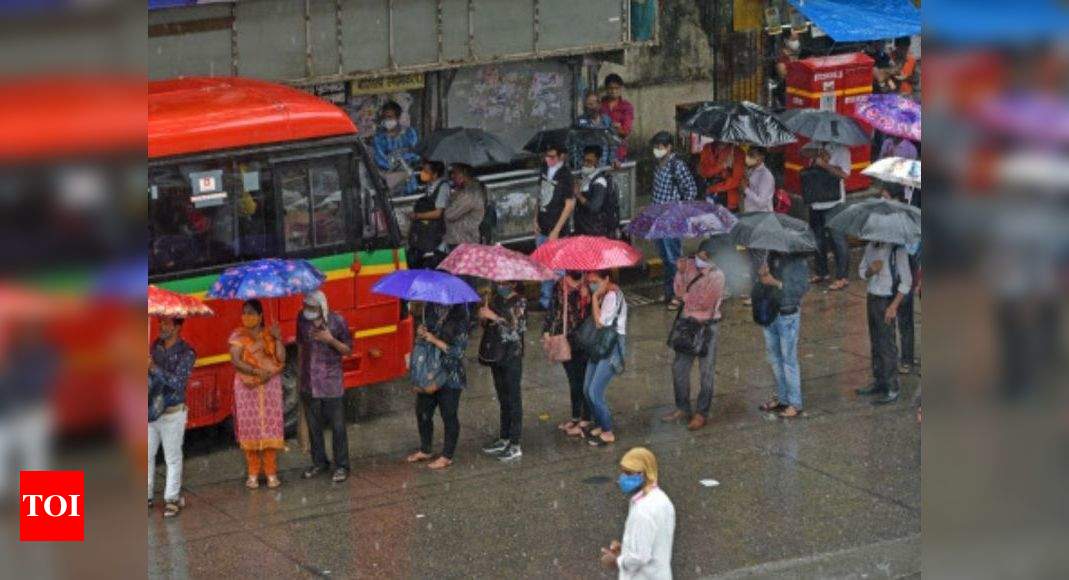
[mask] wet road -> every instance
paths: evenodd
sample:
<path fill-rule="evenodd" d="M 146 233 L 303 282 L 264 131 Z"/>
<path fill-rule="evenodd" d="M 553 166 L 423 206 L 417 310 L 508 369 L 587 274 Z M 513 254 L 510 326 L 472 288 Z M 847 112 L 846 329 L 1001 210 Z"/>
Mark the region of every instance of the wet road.
<path fill-rule="evenodd" d="M 461 438 L 454 466 L 442 474 L 403 463 L 403 456 L 417 446 L 412 397 L 403 382 L 351 391 L 349 403 L 353 476 L 344 484 L 298 478 L 308 461 L 294 440 L 279 462 L 285 484 L 277 490 L 243 488 L 243 459 L 236 447 L 219 444 L 203 450 L 204 434 L 193 435 L 184 480 L 187 508 L 176 521 L 162 521 L 157 510 L 149 515 L 149 572 L 154 576 L 513 578 L 522 577 L 610 577 L 596 566 L 599 548 L 621 535 L 628 504 L 613 482 L 620 454 L 633 445 L 648 445 L 660 460 L 661 486 L 676 504 L 677 521 L 673 568 L 677 577 L 907 577 L 920 574 L 921 433 L 911 404 L 920 377 L 904 376 L 902 402 L 876 409 L 852 393 L 869 379 L 863 284 L 855 279 L 845 292 L 810 291 L 803 306 L 800 357 L 807 414 L 802 419 L 784 420 L 764 415 L 755 408 L 772 392 L 773 378 L 764 358 L 763 337 L 738 298 L 727 301 L 720 336 L 716 390 L 709 426 L 696 433 L 658 419 L 672 408 L 671 357 L 664 341 L 672 316 L 660 305 L 635 306 L 630 315 L 628 370 L 610 385 L 607 396 L 616 414 L 618 444 L 600 450 L 565 437 L 554 427 L 570 413 L 567 386 L 561 366 L 547 364 L 534 339 L 541 327 L 540 315 L 532 313 L 524 378 L 524 457 L 506 466 L 478 450 L 496 435 L 497 407 L 488 371 L 470 360 L 470 384 L 461 401 Z M 646 288 L 628 289 L 637 304 Z M 716 479 L 720 486 L 702 487 L 701 479 Z"/>

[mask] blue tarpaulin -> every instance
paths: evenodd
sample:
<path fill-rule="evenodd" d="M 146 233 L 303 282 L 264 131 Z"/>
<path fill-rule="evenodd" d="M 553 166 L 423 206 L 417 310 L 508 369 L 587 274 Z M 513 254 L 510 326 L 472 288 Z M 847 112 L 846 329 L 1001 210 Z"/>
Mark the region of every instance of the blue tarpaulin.
<path fill-rule="evenodd" d="M 805 16 L 836 42 L 853 42 L 886 39 L 921 34 L 921 13 L 910 0 L 789 0 L 790 4 Z"/>
<path fill-rule="evenodd" d="M 931 37 L 944 41 L 968 43 L 979 42 L 1002 44 L 1007 43 L 1035 43 L 1063 36 L 1069 28 L 1069 6 L 1058 0 L 1017 0 L 1011 6 L 1000 0 L 925 0 L 925 17 Z"/>

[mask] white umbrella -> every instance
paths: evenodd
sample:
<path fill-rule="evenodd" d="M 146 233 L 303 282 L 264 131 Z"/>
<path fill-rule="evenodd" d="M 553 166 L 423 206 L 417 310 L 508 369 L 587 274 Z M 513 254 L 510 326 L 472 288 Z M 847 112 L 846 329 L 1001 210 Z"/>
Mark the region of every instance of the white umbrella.
<path fill-rule="evenodd" d="M 917 160 L 895 157 L 887 157 L 873 163 L 863 170 L 862 174 L 879 180 L 916 188 L 921 187 L 921 162 Z"/>

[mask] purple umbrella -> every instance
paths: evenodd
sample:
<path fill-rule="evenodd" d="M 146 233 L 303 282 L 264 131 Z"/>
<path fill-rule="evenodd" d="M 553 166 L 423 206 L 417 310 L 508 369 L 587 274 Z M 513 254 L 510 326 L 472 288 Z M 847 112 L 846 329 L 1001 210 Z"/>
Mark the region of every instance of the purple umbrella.
<path fill-rule="evenodd" d="M 1057 97 L 1038 94 L 1020 94 L 988 101 L 980 105 L 977 111 L 980 122 L 991 130 L 1028 140 L 1051 144 L 1069 143 L 1069 103 Z"/>
<path fill-rule="evenodd" d="M 677 238 L 695 238 L 728 233 L 737 221 L 733 214 L 723 206 L 705 201 L 686 201 L 649 205 L 628 225 L 628 232 L 632 235 L 650 239 Z"/>
<path fill-rule="evenodd" d="M 856 104 L 853 116 L 866 122 L 883 133 L 917 141 L 921 141 L 921 109 L 919 103 L 911 99 L 898 94 L 875 94 L 861 96 Z"/>
<path fill-rule="evenodd" d="M 480 297 L 466 282 L 455 276 L 443 271 L 433 270 L 414 269 L 396 271 L 382 278 L 372 286 L 372 292 L 391 296 L 411 301 L 429 302 L 448 305 L 480 301 Z"/>

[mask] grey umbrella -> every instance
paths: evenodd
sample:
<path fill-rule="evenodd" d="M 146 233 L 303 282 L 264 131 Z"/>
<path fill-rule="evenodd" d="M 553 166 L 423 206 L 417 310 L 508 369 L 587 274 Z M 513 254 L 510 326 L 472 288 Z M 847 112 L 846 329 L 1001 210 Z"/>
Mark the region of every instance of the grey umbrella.
<path fill-rule="evenodd" d="M 786 253 L 813 252 L 817 250 L 816 239 L 807 223 L 784 214 L 772 212 L 746 212 L 738 216 L 738 221 L 729 234 L 732 243 L 753 249 L 760 249 Z"/>
<path fill-rule="evenodd" d="M 776 116 L 794 133 L 806 137 L 812 141 L 835 143 L 851 147 L 871 143 L 871 138 L 855 120 L 835 112 L 813 109 L 789 109 Z"/>
<path fill-rule="evenodd" d="M 899 245 L 911 245 L 921 240 L 921 209 L 896 201 L 881 198 L 867 200 L 847 206 L 827 223 L 827 227 L 868 241 L 882 242 Z"/>
<path fill-rule="evenodd" d="M 459 163 L 477 167 L 507 163 L 515 159 L 516 153 L 511 147 L 495 136 L 481 129 L 463 128 L 450 128 L 436 131 L 416 148 L 416 152 L 424 158 L 449 164 Z"/>

